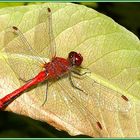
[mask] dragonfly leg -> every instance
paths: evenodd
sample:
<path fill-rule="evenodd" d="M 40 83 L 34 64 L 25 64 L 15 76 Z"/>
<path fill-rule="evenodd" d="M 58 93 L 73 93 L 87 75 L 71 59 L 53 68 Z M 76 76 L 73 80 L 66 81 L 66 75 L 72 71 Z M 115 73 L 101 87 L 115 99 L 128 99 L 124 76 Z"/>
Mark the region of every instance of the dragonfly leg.
<path fill-rule="evenodd" d="M 45 104 L 47 100 L 48 88 L 48 82 L 47 80 L 46 89 L 46 94 L 45 99 L 42 105 L 43 107 L 44 105 Z"/>
<path fill-rule="evenodd" d="M 21 78 L 18 79 L 22 81 L 25 83 L 29 82 L 33 79 L 25 80 Z"/>
<path fill-rule="evenodd" d="M 72 86 L 74 88 L 83 92 L 85 92 L 83 90 L 76 86 L 74 84 L 72 80 L 71 73 L 69 73 L 69 79 L 70 83 Z"/>
<path fill-rule="evenodd" d="M 87 68 L 80 67 L 80 69 L 83 69 L 88 70 L 83 73 L 80 73 L 80 70 L 76 69 L 73 69 L 72 72 L 80 76 L 83 76 L 87 74 L 87 73 L 91 73 L 91 71 Z"/>
<path fill-rule="evenodd" d="M 81 69 L 86 69 L 84 70 L 91 71 L 89 69 L 81 66 L 78 67 Z"/>

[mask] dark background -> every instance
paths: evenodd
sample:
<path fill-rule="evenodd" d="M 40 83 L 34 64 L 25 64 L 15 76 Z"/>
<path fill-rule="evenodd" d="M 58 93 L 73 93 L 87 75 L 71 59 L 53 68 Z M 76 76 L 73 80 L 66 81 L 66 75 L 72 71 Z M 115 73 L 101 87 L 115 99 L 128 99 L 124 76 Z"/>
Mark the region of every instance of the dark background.
<path fill-rule="evenodd" d="M 23 137 L 21 138 L 34 137 L 72 137 L 65 132 L 59 131 L 58 131 L 53 127 L 52 127 L 46 123 L 34 120 L 30 118 L 14 114 L 14 113 L 7 112 L 1 111 L 0 114 L 0 137 Z M 84 2 L 80 2 L 82 3 L 75 3 L 78 4 L 82 4 L 92 8 L 98 11 L 99 12 L 103 13 L 114 19 L 115 21 L 125 27 L 136 35 L 140 38 L 140 3 L 108 3 L 110 2 L 102 3 L 94 3 L 88 2 L 90 3 Z M 0 8 L 5 7 L 19 5 L 28 5 L 29 3 L 25 2 L 27 3 L 0 3 Z M 75 136 L 78 137 L 88 137 L 86 136 Z"/>

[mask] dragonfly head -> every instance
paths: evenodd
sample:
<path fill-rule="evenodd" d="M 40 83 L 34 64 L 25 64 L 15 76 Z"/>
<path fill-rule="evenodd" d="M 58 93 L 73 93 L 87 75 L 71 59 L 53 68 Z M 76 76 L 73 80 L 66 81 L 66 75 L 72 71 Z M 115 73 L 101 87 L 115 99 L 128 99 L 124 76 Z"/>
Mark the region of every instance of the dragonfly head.
<path fill-rule="evenodd" d="M 83 60 L 83 58 L 80 53 L 78 53 L 73 51 L 71 52 L 70 52 L 68 56 L 68 60 L 72 66 L 80 66 Z"/>

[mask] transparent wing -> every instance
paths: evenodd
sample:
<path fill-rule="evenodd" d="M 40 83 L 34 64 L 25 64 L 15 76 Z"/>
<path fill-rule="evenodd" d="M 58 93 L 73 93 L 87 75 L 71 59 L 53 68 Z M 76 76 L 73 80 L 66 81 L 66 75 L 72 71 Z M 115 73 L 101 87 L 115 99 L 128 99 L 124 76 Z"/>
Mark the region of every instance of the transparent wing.
<path fill-rule="evenodd" d="M 92 79 L 87 76 L 83 76 L 85 77 L 76 78 L 78 77 L 73 77 L 74 83 L 79 87 L 85 91 L 85 93 L 87 96 L 84 100 L 88 103 L 89 101 L 89 104 L 94 104 L 94 107 L 104 109 L 106 109 L 110 111 L 117 112 L 126 112 L 130 111 L 131 107 L 131 103 L 130 102 L 127 98 L 126 96 L 122 95 L 123 94 L 119 92 L 106 86 L 96 82 Z"/>
<path fill-rule="evenodd" d="M 51 11 L 48 7 L 44 6 L 40 7 L 42 8 L 33 11 L 33 13 L 38 15 L 36 19 L 34 19 L 33 24 L 36 26 L 25 33 L 22 32 L 22 26 L 20 30 L 18 27 L 14 26 L 9 27 L 5 30 L 4 43 L 5 59 L 17 78 L 18 79 L 23 79 L 20 81 L 22 86 L 24 84 L 23 80 L 27 81 L 31 79 L 39 73 L 42 69 L 41 65 L 49 60 L 46 58 L 50 57 L 51 60 L 56 54 L 55 49 L 55 41 L 53 36 L 52 25 L 52 18 Z M 42 84 L 36 85 L 40 87 L 39 88 L 35 88 L 31 90 L 27 94 L 31 95 L 31 98 L 35 99 L 35 98 L 39 99 L 37 103 L 41 106 L 46 96 L 46 86 L 44 83 L 40 83 Z M 29 21 L 24 20 L 24 27 L 26 30 L 26 27 L 30 26 L 31 22 Z M 36 94 L 36 93 L 40 93 L 41 94 Z"/>
<path fill-rule="evenodd" d="M 123 113 L 130 111 L 131 107 L 131 104 L 127 97 L 122 94 L 119 93 L 119 92 L 112 89 L 108 87 L 101 85 L 99 84 L 101 83 L 98 83 L 94 82 L 93 85 L 95 95 L 92 96 L 95 96 L 96 100 L 96 105 L 104 109 L 106 109 L 110 111 L 119 112 L 125 112 Z"/>
<path fill-rule="evenodd" d="M 6 29 L 4 39 L 4 47 L 6 55 L 5 59 L 6 57 L 7 62 L 13 71 L 14 71 L 17 78 L 20 78 L 24 80 L 29 80 L 35 76 L 41 69 L 40 64 L 42 63 L 40 58 L 33 49 L 32 47 L 25 37 L 25 36 L 28 38 L 26 35 L 24 36 L 21 31 L 17 28 L 15 26 L 15 30 L 13 27 L 10 27 Z"/>
<path fill-rule="evenodd" d="M 41 107 L 45 106 L 43 105 L 46 98 L 46 95 L 48 99 L 47 81 L 42 82 L 44 83 L 39 83 L 37 86 L 30 90 L 30 92 L 26 93 L 26 96 L 28 96 L 30 100 L 28 103 L 27 101 L 28 105 L 28 106 L 33 105 L 40 107 Z M 45 103 L 46 103 L 49 101 L 47 100 Z M 24 98 L 22 95 L 21 98 Z"/>
<path fill-rule="evenodd" d="M 51 10 L 47 7 L 42 7 L 39 9 L 35 10 L 34 14 L 38 14 L 37 18 L 32 22 L 35 22 L 35 27 L 27 32 L 23 34 L 18 27 L 12 26 L 13 27 L 8 27 L 5 32 L 4 44 L 4 48 L 7 55 L 6 58 L 8 58 L 7 60 L 13 71 L 15 70 L 15 74 L 22 79 L 27 80 L 31 79 L 32 78 L 41 70 L 42 70 L 41 66 L 42 64 L 47 62 L 48 60 L 48 56 L 55 57 L 55 43 L 53 35 L 52 27 L 52 23 Z M 30 22 L 25 20 L 24 23 L 24 28 L 28 27 L 31 23 Z"/>
<path fill-rule="evenodd" d="M 63 121 L 79 129 L 83 130 L 84 127 L 85 128 L 90 128 L 88 129 L 84 129 L 84 130 L 88 131 L 89 130 L 93 130 L 93 134 L 98 133 L 102 136 L 102 132 L 104 133 L 101 128 L 105 131 L 104 124 L 102 121 L 102 115 L 108 113 L 109 118 L 111 116 L 110 120 L 112 124 L 118 125 L 114 120 L 116 113 L 122 112 L 124 113 L 128 112 L 131 108 L 131 106 L 130 102 L 123 99 L 122 98 L 120 93 L 104 86 L 94 82 L 93 80 L 86 76 L 85 76 L 81 78 L 73 77 L 73 79 L 74 83 L 80 88 L 84 90 L 84 92 L 78 90 L 72 87 L 67 77 L 62 78 L 59 80 L 53 81 L 51 85 L 49 86 L 48 91 L 48 99 L 46 103 L 42 108 L 43 109 L 47 110 L 54 114 Z M 88 134 L 89 132 L 85 133 Z"/>
<path fill-rule="evenodd" d="M 90 134 L 96 135 L 98 132 L 98 135 L 105 135 L 102 133 L 108 133 L 105 131 L 108 126 L 112 124 L 117 125 L 114 127 L 119 128 L 118 119 L 116 122 L 116 117 L 119 113 L 123 112 L 123 115 L 131 109 L 129 100 L 127 102 L 123 99 L 122 98 L 120 93 L 104 86 L 94 82 L 93 80 L 86 76 L 82 77 L 73 77 L 73 80 L 76 85 L 80 88 L 84 90 L 84 92 L 78 90 L 72 87 L 69 81 L 67 76 L 58 80 L 54 80 L 50 82 L 48 89 L 48 96 L 47 101 L 44 106 L 40 106 L 40 109 L 44 111 L 48 111 L 59 118 L 61 121 L 73 127 L 78 129 L 80 131 L 84 130 L 87 131 L 86 134 Z M 32 104 L 36 105 L 40 102 L 40 98 L 41 100 L 44 93 L 45 95 L 45 89 L 42 91 L 38 91 L 35 93 L 30 93 L 36 96 L 30 99 L 32 99 Z M 109 121 L 107 121 L 106 128 L 104 122 L 109 116 Z M 41 85 L 45 88 L 45 83 Z M 26 94 L 32 97 L 30 94 Z M 57 124 L 60 125 L 62 124 Z"/>
<path fill-rule="evenodd" d="M 92 113 L 91 111 L 86 108 L 86 104 L 82 104 L 81 99 L 82 98 L 77 98 L 77 97 L 72 95 L 68 89 L 67 91 L 65 87 L 64 89 L 63 83 L 59 82 L 58 83 L 61 89 L 63 89 L 65 92 L 62 93 L 66 93 L 62 95 L 60 94 L 63 99 L 67 105 L 69 105 L 68 102 L 69 101 L 74 108 L 74 106 L 76 107 L 78 103 L 77 111 L 76 111 L 78 116 L 81 115 L 86 119 L 88 120 L 91 127 L 94 128 L 102 129 L 101 123 L 99 121 Z"/>
<path fill-rule="evenodd" d="M 84 105 L 81 98 L 78 98 L 77 90 L 73 89 L 70 84 L 68 80 L 68 78 L 62 78 L 62 79 L 54 81 L 49 87 L 48 92 L 48 99 L 46 103 L 42 108 L 49 111 L 53 114 L 55 115 L 64 122 L 68 123 L 70 125 L 75 128 L 79 129 L 79 126 L 81 126 L 81 132 L 84 127 L 88 128 L 87 129 L 87 134 L 89 129 L 90 132 L 91 128 L 93 130 L 93 134 L 98 133 L 102 131 L 100 127 L 102 127 L 99 125 L 101 125 L 98 119 L 100 119 L 95 117 L 97 114 L 95 115 L 87 109 L 86 104 Z"/>
<path fill-rule="evenodd" d="M 36 27 L 35 33 L 36 31 L 35 35 L 34 44 L 39 47 L 35 47 L 36 48 L 40 47 L 38 48 L 40 49 L 40 53 L 45 56 L 46 56 L 47 53 L 50 60 L 56 56 L 56 45 L 53 33 L 52 26 L 52 13 L 50 8 L 46 7 L 44 7 L 42 6 L 40 10 L 38 19 L 38 23 L 43 23 L 39 25 L 37 29 Z"/>

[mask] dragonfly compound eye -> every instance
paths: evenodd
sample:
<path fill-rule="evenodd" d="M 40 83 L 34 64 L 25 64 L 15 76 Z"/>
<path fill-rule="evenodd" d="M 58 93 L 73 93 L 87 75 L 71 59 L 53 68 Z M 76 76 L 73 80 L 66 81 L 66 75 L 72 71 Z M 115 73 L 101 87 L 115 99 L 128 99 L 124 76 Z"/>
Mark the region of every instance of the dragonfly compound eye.
<path fill-rule="evenodd" d="M 76 66 L 80 66 L 83 60 L 83 58 L 80 53 L 78 53 L 73 51 L 69 53 L 68 59 L 72 66 L 73 65 L 74 66 L 75 65 Z"/>

